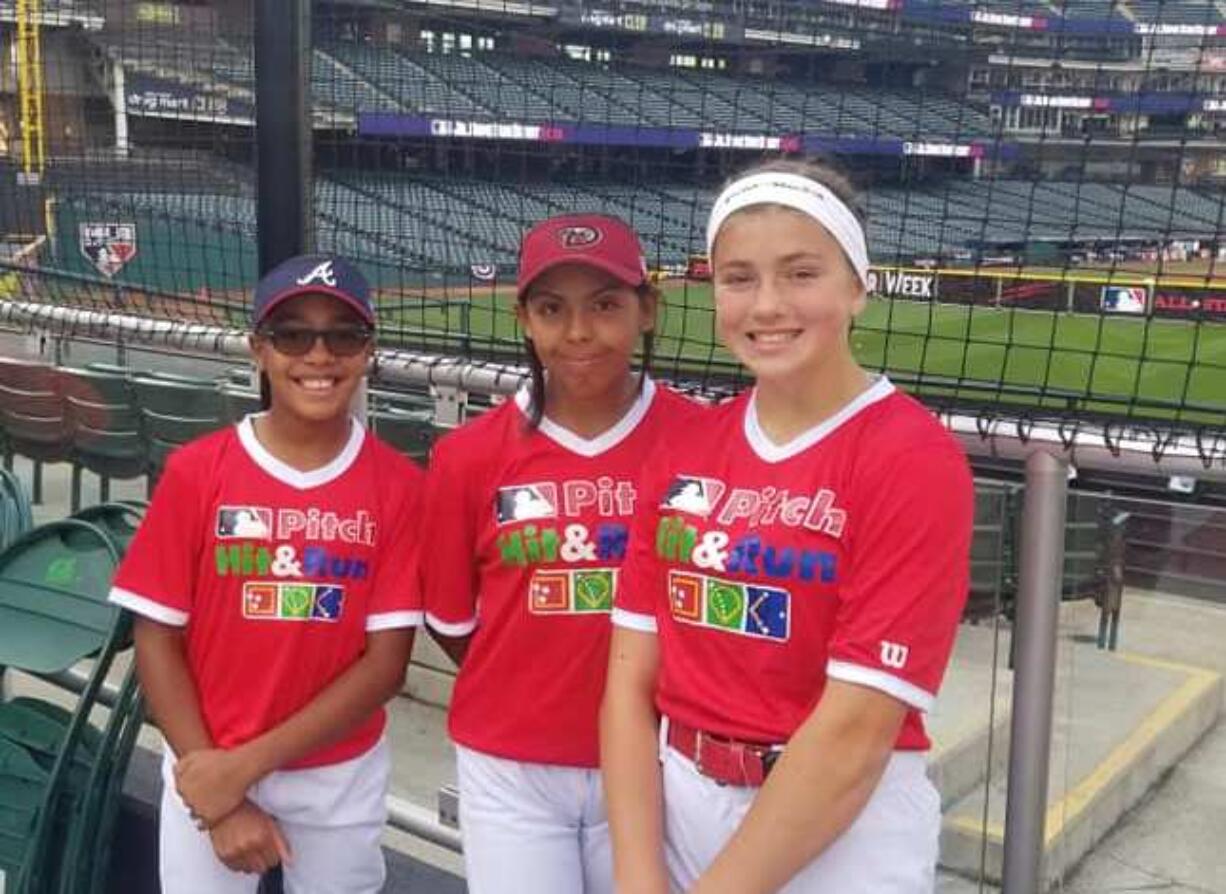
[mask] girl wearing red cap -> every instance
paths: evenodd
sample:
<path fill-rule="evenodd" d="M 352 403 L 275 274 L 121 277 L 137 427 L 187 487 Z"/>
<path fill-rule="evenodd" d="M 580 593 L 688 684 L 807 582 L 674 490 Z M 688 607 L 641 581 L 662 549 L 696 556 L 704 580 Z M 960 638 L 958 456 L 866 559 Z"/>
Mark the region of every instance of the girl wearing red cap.
<path fill-rule="evenodd" d="M 718 330 L 725 344 L 755 376 L 755 388 L 708 413 L 701 438 L 663 449 L 643 477 L 642 499 L 613 615 L 615 627 L 602 719 L 603 761 L 619 893 L 919 894 L 934 890 L 940 801 L 925 772 L 923 713 L 930 708 L 945 670 L 966 594 L 973 500 L 970 471 L 959 447 L 925 408 L 859 366 L 848 345 L 851 321 L 865 307 L 869 267 L 863 229 L 848 183 L 824 167 L 779 162 L 750 170 L 728 185 L 713 205 L 708 232 Z"/>
<path fill-rule="evenodd" d="M 382 705 L 401 688 L 415 627 L 422 619 L 415 529 L 423 476 L 415 465 L 364 431 L 349 409 L 373 352 L 374 317 L 366 280 L 341 258 L 296 257 L 270 271 L 256 287 L 251 344 L 269 409 L 182 447 L 170 456 L 144 520 L 115 578 L 110 599 L 134 612 L 138 672 L 150 710 L 166 741 L 160 821 L 161 889 L 169 894 L 222 894 L 257 891 L 259 874 L 280 862 L 287 891 L 377 892 L 386 876 L 380 847 L 390 766 Z"/>
<path fill-rule="evenodd" d="M 459 665 L 448 724 L 457 748 L 461 824 L 469 889 L 476 894 L 529 891 L 535 894 L 601 894 L 612 891 L 610 848 L 598 770 L 597 713 L 607 662 L 609 615 L 637 499 L 636 474 L 668 426 L 687 414 L 688 403 L 630 368 L 640 342 L 649 361 L 658 295 L 648 281 L 638 238 L 623 221 L 598 214 L 550 218 L 531 229 L 521 243 L 517 308 L 531 369 L 531 384 L 508 402 L 439 440 L 430 459 L 426 516 L 429 520 L 423 568 L 427 623 Z"/>

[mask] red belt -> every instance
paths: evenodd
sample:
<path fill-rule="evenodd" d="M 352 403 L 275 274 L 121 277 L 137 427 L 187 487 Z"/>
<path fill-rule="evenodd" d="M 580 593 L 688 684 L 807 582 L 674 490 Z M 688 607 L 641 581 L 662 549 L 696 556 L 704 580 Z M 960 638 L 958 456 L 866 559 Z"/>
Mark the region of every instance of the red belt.
<path fill-rule="evenodd" d="M 742 742 L 695 729 L 670 719 L 668 723 L 667 744 L 694 763 L 699 772 L 721 784 L 745 787 L 758 787 L 762 785 L 781 752 L 780 747 L 757 743 Z"/>

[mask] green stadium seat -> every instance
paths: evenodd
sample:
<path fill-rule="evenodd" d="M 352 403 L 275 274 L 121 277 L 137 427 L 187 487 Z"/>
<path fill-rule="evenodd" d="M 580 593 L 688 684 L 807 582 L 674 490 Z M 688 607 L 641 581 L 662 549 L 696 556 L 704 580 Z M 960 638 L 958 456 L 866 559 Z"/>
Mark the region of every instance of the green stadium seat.
<path fill-rule="evenodd" d="M 134 377 L 133 382 L 145 434 L 148 439 L 150 485 L 159 474 L 169 453 L 177 447 L 225 425 L 226 411 L 221 391 L 216 382 L 208 379 L 161 375 L 142 376 Z"/>
<path fill-rule="evenodd" d="M 7 469 L 0 469 L 0 550 L 6 548 L 33 527 L 32 511 L 29 497 L 19 478 Z"/>
<path fill-rule="evenodd" d="M 368 418 L 369 427 L 379 438 L 416 461 L 423 464 L 427 461 L 430 449 L 437 434 L 433 424 L 433 410 L 414 410 L 386 405 L 371 409 Z"/>
<path fill-rule="evenodd" d="M 71 492 L 71 505 L 73 513 L 81 507 L 82 468 L 100 476 L 100 500 L 109 501 L 110 478 L 129 479 L 145 475 L 149 464 L 147 442 L 142 432 L 140 415 L 131 381 L 121 368 L 103 369 L 88 367 L 84 369 L 61 368 L 61 379 L 71 427 L 74 465 Z"/>
<path fill-rule="evenodd" d="M 121 552 L 125 552 L 144 516 L 147 504 L 142 501 L 102 502 L 74 512 L 73 518 L 92 524 L 107 534 Z"/>
<path fill-rule="evenodd" d="M 225 421 L 232 424 L 240 421 L 249 414 L 260 412 L 262 408 L 260 395 L 247 389 L 230 385 L 224 385 L 221 390 Z"/>
<path fill-rule="evenodd" d="M 139 709 L 133 669 L 125 681 L 127 702 L 112 710 L 103 732 L 90 727 L 89 718 L 117 652 L 130 643 L 130 615 L 105 601 L 120 553 L 106 532 L 84 521 L 68 519 L 36 528 L 0 554 L 0 666 L 40 675 L 60 673 L 88 657 L 93 658 L 89 679 L 72 711 L 24 697 L 0 705 L 0 814 L 0 867 L 6 871 L 10 892 L 89 891 L 78 880 L 106 873 L 92 861 L 106 847 L 95 838 L 111 808 L 96 802 L 101 795 L 115 791 L 115 777 L 126 765 L 124 732 Z M 65 873 L 75 876 L 72 884 L 64 885 Z M 88 815 L 93 826 L 82 825 Z"/>
<path fill-rule="evenodd" d="M 2 358 L 0 362 L 0 420 L 3 424 L 5 439 L 5 468 L 11 470 L 13 454 L 25 456 L 33 461 L 33 502 L 38 505 L 42 498 L 42 463 L 66 461 L 70 458 L 71 438 L 66 418 L 58 373 L 55 367 L 39 362 Z"/>

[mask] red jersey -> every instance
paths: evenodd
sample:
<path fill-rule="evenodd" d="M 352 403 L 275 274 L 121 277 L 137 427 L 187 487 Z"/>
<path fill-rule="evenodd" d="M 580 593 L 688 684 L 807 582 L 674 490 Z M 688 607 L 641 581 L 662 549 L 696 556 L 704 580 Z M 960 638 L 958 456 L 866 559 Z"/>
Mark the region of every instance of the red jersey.
<path fill-rule="evenodd" d="M 883 690 L 909 706 L 896 747 L 921 751 L 929 746 L 920 715 L 931 706 L 945 669 L 967 593 L 974 485 L 962 450 L 926 409 L 882 378 L 834 416 L 785 445 L 774 445 L 759 428 L 751 392 L 712 410 L 703 423 L 703 437 L 670 444 L 643 479 L 643 497 L 612 621 L 624 627 L 658 632 L 662 655 L 656 702 L 661 713 L 693 727 L 747 742 L 785 743 L 819 701 L 828 678 Z"/>
<path fill-rule="evenodd" d="M 536 431 L 528 427 L 525 393 L 442 438 L 433 449 L 428 477 L 423 579 L 428 625 L 448 636 L 473 635 L 453 692 L 449 723 L 452 739 L 469 748 L 513 760 L 584 767 L 598 767 L 597 715 L 605 678 L 613 597 L 628 541 L 630 520 L 638 508 L 637 475 L 667 426 L 682 424 L 696 408 L 686 399 L 647 380 L 638 401 L 614 427 L 592 440 L 583 439 L 545 418 Z"/>
<path fill-rule="evenodd" d="M 205 724 L 217 747 L 232 748 L 264 733 L 298 712 L 362 655 L 367 632 L 421 624 L 422 608 L 417 573 L 417 522 L 424 484 L 421 469 L 353 422 L 350 439 L 337 457 L 322 468 L 303 473 L 281 462 L 258 443 L 249 417 L 236 426 L 200 438 L 171 454 L 145 517 L 115 577 L 110 600 L 158 622 L 185 627 L 187 661 L 196 686 Z M 295 769 L 349 760 L 374 746 L 382 732 L 386 716 L 381 708 L 342 738 L 291 764 Z"/>

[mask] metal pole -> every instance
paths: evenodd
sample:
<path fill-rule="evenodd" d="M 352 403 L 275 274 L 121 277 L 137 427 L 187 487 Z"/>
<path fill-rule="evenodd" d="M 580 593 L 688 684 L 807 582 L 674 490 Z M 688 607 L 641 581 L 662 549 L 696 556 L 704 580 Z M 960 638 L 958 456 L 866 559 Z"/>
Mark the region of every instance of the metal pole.
<path fill-rule="evenodd" d="M 255 0 L 255 55 L 257 166 L 257 226 L 260 271 L 265 272 L 287 258 L 311 250 L 313 238 L 312 215 L 309 76 L 311 20 L 309 0 Z"/>
<path fill-rule="evenodd" d="M 1026 459 L 1026 483 L 1021 532 L 1020 576 L 1015 637 L 1016 654 L 1002 879 L 1004 894 L 1035 894 L 1045 889 L 1043 865 L 1059 605 L 1064 548 L 1064 529 L 1067 493 L 1067 460 L 1037 449 Z"/>
<path fill-rule="evenodd" d="M 112 77 L 112 103 L 114 110 L 115 142 L 115 153 L 118 157 L 127 158 L 130 152 L 129 125 L 128 116 L 126 110 L 126 79 L 125 70 L 122 64 L 117 61 L 111 65 Z"/>

